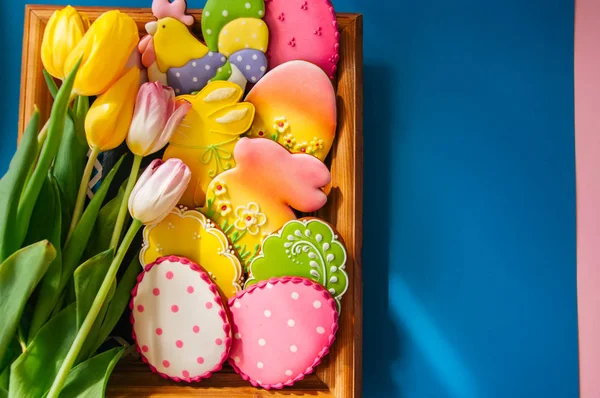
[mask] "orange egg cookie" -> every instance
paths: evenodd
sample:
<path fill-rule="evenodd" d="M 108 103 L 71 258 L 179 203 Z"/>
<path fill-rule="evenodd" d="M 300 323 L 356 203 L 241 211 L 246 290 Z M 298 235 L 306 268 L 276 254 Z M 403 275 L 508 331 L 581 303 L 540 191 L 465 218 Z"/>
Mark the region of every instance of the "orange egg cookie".
<path fill-rule="evenodd" d="M 322 69 L 311 63 L 304 61 L 291 61 L 277 67 L 264 76 L 252 89 L 246 97 L 246 101 L 253 104 L 256 109 L 256 115 L 249 136 L 269 138 L 278 142 L 292 152 L 311 154 L 322 160 L 326 158 L 332 146 L 335 136 L 337 124 L 336 96 L 334 88 L 329 78 Z"/>

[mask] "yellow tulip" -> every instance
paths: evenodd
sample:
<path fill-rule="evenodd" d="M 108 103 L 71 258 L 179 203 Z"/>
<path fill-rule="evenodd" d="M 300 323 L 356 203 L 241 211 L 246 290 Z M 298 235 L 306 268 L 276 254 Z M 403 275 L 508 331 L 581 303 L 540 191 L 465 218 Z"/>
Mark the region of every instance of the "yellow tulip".
<path fill-rule="evenodd" d="M 124 141 L 127 135 L 132 120 L 140 79 L 140 71 L 137 67 L 133 67 L 110 88 L 96 99 L 90 108 L 86 116 L 85 123 L 85 128 L 87 140 L 90 147 L 101 152 L 111 150 L 121 145 Z"/>
<path fill-rule="evenodd" d="M 130 16 L 117 10 L 112 10 L 101 15 L 92 25 L 67 58 L 64 69 L 67 73 L 73 68 L 78 60 L 82 57 L 82 62 L 77 74 L 73 89 L 74 93 L 83 96 L 95 96 L 103 93 L 121 77 L 131 55 L 139 41 L 139 33 L 136 23 Z"/>
<path fill-rule="evenodd" d="M 53 77 L 63 80 L 70 70 L 65 70 L 64 64 L 67 58 L 75 46 L 80 42 L 90 25 L 89 20 L 85 14 L 78 13 L 76 9 L 70 6 L 65 7 L 65 8 L 55 11 L 50 18 L 44 32 L 43 36 L 41 56 L 44 67 Z"/>

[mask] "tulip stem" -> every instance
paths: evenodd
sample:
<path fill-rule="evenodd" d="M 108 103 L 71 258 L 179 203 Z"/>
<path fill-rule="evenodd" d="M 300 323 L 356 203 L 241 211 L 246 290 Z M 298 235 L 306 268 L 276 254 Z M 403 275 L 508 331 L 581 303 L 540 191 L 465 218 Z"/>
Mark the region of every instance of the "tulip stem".
<path fill-rule="evenodd" d="M 96 161 L 100 152 L 100 150 L 96 148 L 93 148 L 88 158 L 86 166 L 82 177 L 74 210 L 69 231 L 67 237 L 67 241 L 69 240 L 80 220 L 84 207 L 87 194 L 88 187 L 94 167 Z"/>
<path fill-rule="evenodd" d="M 124 196 L 122 200 L 111 240 L 110 246 L 114 251 L 117 248 L 120 240 L 122 231 L 127 215 L 129 198 L 137 181 L 140 168 L 143 157 L 135 154 L 131 171 L 126 188 Z"/>
<path fill-rule="evenodd" d="M 79 355 L 82 348 L 108 295 L 112 284 L 115 279 L 119 268 L 132 242 L 142 225 L 141 221 L 134 219 L 128 231 L 115 256 L 89 311 L 68 352 L 48 393 L 47 398 L 58 398 L 70 371 Z"/>

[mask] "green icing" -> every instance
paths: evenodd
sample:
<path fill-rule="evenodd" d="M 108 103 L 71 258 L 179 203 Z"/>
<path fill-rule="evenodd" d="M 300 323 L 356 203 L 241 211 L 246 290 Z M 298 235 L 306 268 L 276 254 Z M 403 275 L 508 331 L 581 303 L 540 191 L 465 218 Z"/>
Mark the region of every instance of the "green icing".
<path fill-rule="evenodd" d="M 217 74 L 213 78 L 209 80 L 210 82 L 217 81 L 228 81 L 231 76 L 232 72 L 232 68 L 230 63 L 228 59 L 225 65 L 218 69 L 221 71 L 217 70 Z"/>
<path fill-rule="evenodd" d="M 235 19 L 248 17 L 257 18 L 261 18 L 264 16 L 265 8 L 264 0 L 208 0 L 204 8 L 202 19 L 202 30 L 205 41 L 210 51 L 218 52 L 218 37 L 221 30 L 225 25 Z"/>
<path fill-rule="evenodd" d="M 289 221 L 279 232 L 270 235 L 263 241 L 261 254 L 253 260 L 250 266 L 251 277 L 246 283 L 245 289 L 261 280 L 267 280 L 274 277 L 291 276 L 305 277 L 321 284 L 330 292 L 337 302 L 339 307 L 341 298 L 348 288 L 348 276 L 344 269 L 347 257 L 346 251 L 329 225 L 321 220 L 313 219 Z"/>

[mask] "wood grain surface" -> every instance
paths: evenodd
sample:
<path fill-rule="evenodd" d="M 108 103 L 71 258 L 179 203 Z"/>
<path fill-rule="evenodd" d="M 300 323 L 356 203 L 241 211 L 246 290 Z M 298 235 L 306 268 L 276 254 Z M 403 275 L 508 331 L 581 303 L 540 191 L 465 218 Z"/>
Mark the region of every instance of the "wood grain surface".
<path fill-rule="evenodd" d="M 107 397 L 189 397 L 193 396 L 214 397 L 232 397 L 310 396 L 340 398 L 362 396 L 362 268 L 361 260 L 362 240 L 363 173 L 362 68 L 362 15 L 339 13 L 337 17 L 341 34 L 340 59 L 336 82 L 338 105 L 338 134 L 330 155 L 326 161 L 332 172 L 332 187 L 327 206 L 315 214 L 334 225 L 348 248 L 347 270 L 350 278 L 350 287 L 344 298 L 339 331 L 331 352 L 313 374 L 289 388 L 277 391 L 267 391 L 253 387 L 242 379 L 228 366 L 208 380 L 192 385 L 179 384 L 165 380 L 150 371 L 148 367 L 133 356 L 122 359 L 111 378 L 107 391 Z M 19 123 L 19 137 L 37 104 L 44 120 L 49 116 L 52 100 L 43 78 L 40 54 L 44 27 L 57 6 L 27 5 L 26 10 L 23 45 Z M 144 27 L 145 23 L 154 19 L 150 9 L 118 8 L 130 15 L 136 22 L 141 34 L 145 34 Z M 103 7 L 77 7 L 89 16 L 92 21 L 109 8 Z M 196 20 L 192 29 L 197 36 L 201 36 L 201 10 L 189 10 Z"/>

